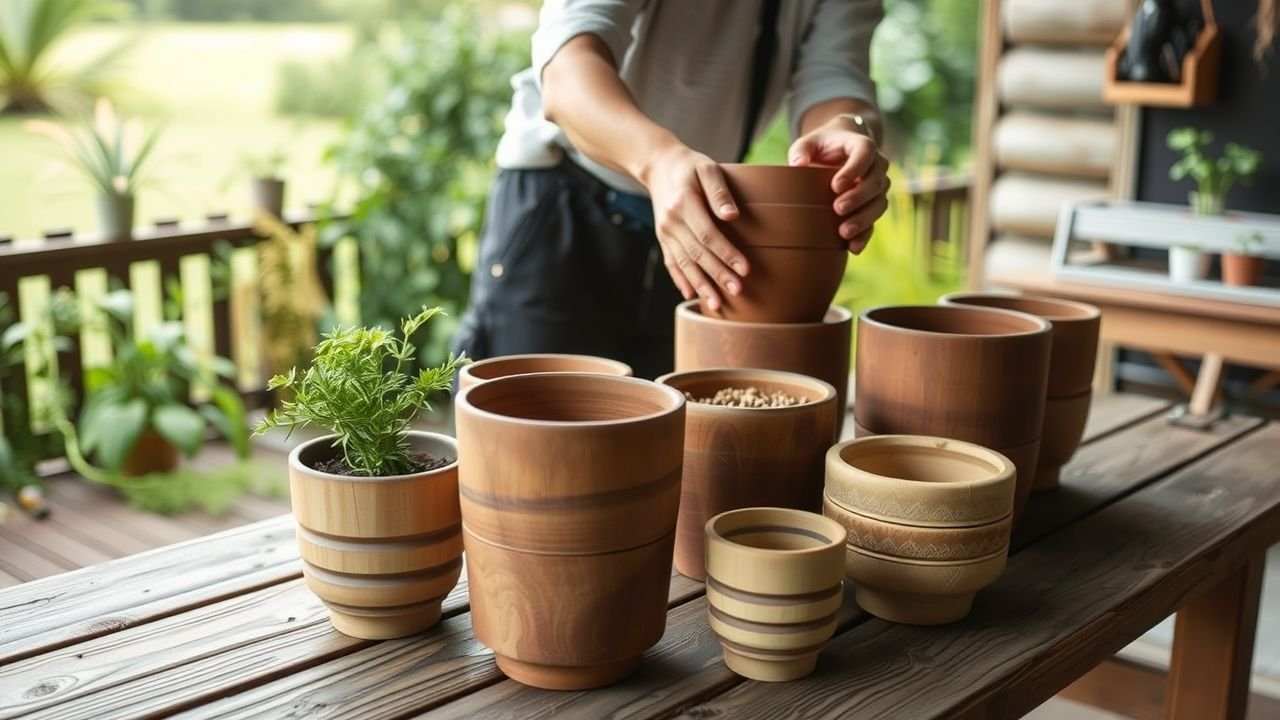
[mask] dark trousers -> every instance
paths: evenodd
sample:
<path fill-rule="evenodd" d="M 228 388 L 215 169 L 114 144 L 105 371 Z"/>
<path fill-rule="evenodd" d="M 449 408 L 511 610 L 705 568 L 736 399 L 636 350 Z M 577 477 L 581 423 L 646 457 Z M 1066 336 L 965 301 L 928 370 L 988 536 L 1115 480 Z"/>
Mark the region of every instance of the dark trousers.
<path fill-rule="evenodd" d="M 554 169 L 500 170 L 490 196 L 473 279 L 470 304 L 454 341 L 454 351 L 464 351 L 473 359 L 514 354 L 548 352 L 598 355 L 629 363 L 637 377 L 654 378 L 673 369 L 674 309 L 681 299 L 662 262 L 653 230 L 613 209 L 608 187 L 567 159 Z"/>

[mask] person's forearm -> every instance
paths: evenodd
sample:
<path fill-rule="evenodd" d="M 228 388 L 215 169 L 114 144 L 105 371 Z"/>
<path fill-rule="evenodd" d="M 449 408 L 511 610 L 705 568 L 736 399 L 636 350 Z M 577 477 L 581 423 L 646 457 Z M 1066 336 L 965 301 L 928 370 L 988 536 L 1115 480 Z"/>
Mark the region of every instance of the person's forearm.
<path fill-rule="evenodd" d="M 850 98 L 838 98 L 815 104 L 804 113 L 801 119 L 801 134 L 807 134 L 814 131 L 833 120 L 837 115 L 850 113 L 862 116 L 870 128 L 874 139 L 879 144 L 883 137 L 883 127 L 882 120 L 876 107 L 864 101 Z"/>
<path fill-rule="evenodd" d="M 625 173 L 644 185 L 650 160 L 661 151 L 680 144 L 674 135 L 654 122 L 641 111 L 618 74 L 606 45 L 593 35 L 579 35 L 566 43 L 544 69 L 542 77 L 543 90 L 542 101 L 544 115 L 564 131 L 574 147 L 595 161 Z"/>

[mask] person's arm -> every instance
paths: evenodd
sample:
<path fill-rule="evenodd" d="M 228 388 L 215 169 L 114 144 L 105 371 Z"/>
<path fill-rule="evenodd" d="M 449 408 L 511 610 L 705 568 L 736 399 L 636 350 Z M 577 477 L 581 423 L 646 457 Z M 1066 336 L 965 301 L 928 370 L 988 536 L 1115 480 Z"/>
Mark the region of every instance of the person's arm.
<path fill-rule="evenodd" d="M 733 220 L 739 215 L 718 165 L 712 159 L 685 146 L 676 136 L 651 120 L 641 111 L 618 74 L 614 52 L 602 37 L 586 32 L 567 40 L 543 67 L 541 78 L 544 115 L 563 130 L 575 147 L 595 161 L 625 173 L 646 187 L 653 201 L 657 234 L 667 269 L 684 297 L 691 298 L 696 293 L 713 310 L 720 306 L 718 287 L 735 296 L 741 291 L 741 277 L 749 272 L 745 257 L 719 232 L 711 213 L 725 221 Z"/>
<path fill-rule="evenodd" d="M 882 121 L 874 103 L 875 89 L 869 75 L 870 40 L 875 27 L 884 14 L 880 0 L 822 0 L 813 16 L 792 75 L 790 107 L 793 136 L 798 137 L 787 154 L 790 165 L 831 164 L 842 166 L 833 179 L 834 210 L 844 218 L 839 231 L 853 253 L 860 253 L 870 238 L 873 223 L 887 210 L 888 160 L 877 149 L 883 132 Z M 866 124 L 863 128 L 841 115 L 860 115 Z"/>

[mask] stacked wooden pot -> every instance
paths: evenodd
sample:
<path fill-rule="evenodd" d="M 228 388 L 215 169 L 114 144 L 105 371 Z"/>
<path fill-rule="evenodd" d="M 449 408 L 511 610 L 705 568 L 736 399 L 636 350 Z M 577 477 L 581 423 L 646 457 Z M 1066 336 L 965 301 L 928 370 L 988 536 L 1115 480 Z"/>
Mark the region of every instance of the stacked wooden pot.
<path fill-rule="evenodd" d="M 847 531 L 846 575 L 854 580 L 858 605 L 878 617 L 895 622 L 926 625 L 954 622 L 969 613 L 975 592 L 995 581 L 1005 567 L 1013 519 L 1015 472 L 1013 464 L 1001 454 L 973 444 L 942 438 L 884 435 L 852 440 L 835 446 L 828 452 L 824 512 Z"/>

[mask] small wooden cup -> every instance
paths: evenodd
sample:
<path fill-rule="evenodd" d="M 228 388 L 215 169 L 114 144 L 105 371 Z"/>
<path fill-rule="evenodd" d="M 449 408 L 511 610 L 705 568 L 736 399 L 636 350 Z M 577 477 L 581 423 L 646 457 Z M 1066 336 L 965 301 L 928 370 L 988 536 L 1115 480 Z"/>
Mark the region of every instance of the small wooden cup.
<path fill-rule="evenodd" d="M 726 665 L 741 676 L 763 681 L 789 681 L 808 675 L 815 668 L 818 654 L 835 631 L 842 598 L 842 576 L 845 560 L 845 528 L 823 516 L 797 510 L 774 508 L 749 508 L 725 512 L 706 522 L 709 624 L 720 640 Z"/>

